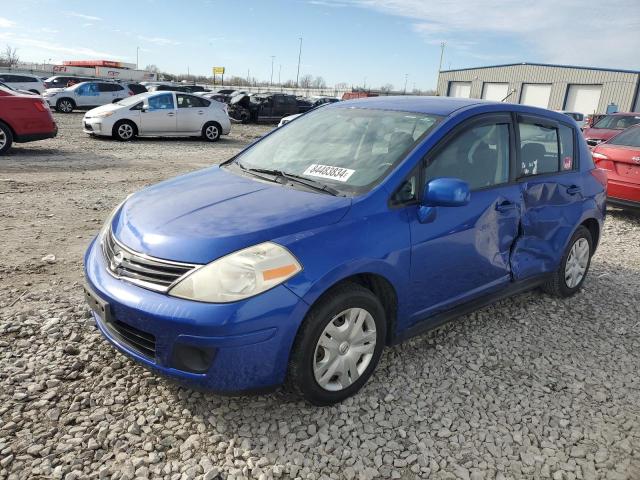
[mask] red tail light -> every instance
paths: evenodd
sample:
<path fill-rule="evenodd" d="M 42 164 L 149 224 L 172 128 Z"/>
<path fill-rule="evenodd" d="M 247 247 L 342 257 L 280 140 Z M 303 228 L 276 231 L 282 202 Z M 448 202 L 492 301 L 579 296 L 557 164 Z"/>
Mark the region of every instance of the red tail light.
<path fill-rule="evenodd" d="M 38 102 L 34 102 L 34 106 L 36 109 L 37 110 L 41 112 L 46 112 L 47 110 L 47 109 L 43 103 L 44 102 L 39 101 Z"/>
<path fill-rule="evenodd" d="M 133 96 L 135 95 L 133 91 L 131 90 L 129 90 L 129 96 Z"/>
<path fill-rule="evenodd" d="M 607 185 L 607 173 L 605 169 L 597 167 L 597 168 L 592 169 L 590 172 L 593 177 L 606 189 Z M 611 163 L 613 167 L 613 162 L 608 161 L 608 163 Z M 598 162 L 599 167 L 600 166 L 600 162 Z M 613 168 L 610 169 L 613 170 Z"/>

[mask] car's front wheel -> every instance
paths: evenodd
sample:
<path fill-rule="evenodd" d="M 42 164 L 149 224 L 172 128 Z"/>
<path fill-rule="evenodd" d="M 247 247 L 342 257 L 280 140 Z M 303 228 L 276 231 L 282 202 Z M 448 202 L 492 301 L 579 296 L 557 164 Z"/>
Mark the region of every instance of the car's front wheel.
<path fill-rule="evenodd" d="M 0 121 L 0 155 L 4 154 L 5 152 L 9 150 L 13 142 L 13 134 L 10 128 L 4 123 Z"/>
<path fill-rule="evenodd" d="M 220 139 L 221 133 L 221 129 L 220 125 L 215 122 L 210 122 L 205 124 L 202 130 L 202 136 L 205 140 L 214 142 Z"/>
<path fill-rule="evenodd" d="M 75 104 L 73 100 L 65 98 L 61 99 L 59 99 L 56 103 L 56 107 L 55 107 L 58 112 L 65 113 L 70 113 L 74 110 L 75 106 Z"/>
<path fill-rule="evenodd" d="M 116 123 L 113 128 L 112 133 L 113 137 L 118 140 L 123 141 L 128 141 L 132 139 L 136 134 L 136 129 L 135 125 L 131 122 L 126 120 L 123 120 Z"/>
<path fill-rule="evenodd" d="M 298 333 L 291 356 L 289 368 L 289 385 L 310 402 L 316 405 L 328 405 L 339 402 L 355 394 L 366 382 L 373 373 L 382 353 L 386 336 L 386 321 L 384 309 L 377 297 L 369 290 L 357 284 L 349 283 L 337 287 L 326 294 L 311 308 Z"/>
<path fill-rule="evenodd" d="M 547 282 L 542 287 L 544 291 L 550 294 L 561 297 L 568 297 L 573 295 L 580 289 L 584 282 L 588 272 L 593 251 L 593 242 L 591 234 L 587 228 L 581 225 L 574 233 L 561 260 L 560 265 Z"/>

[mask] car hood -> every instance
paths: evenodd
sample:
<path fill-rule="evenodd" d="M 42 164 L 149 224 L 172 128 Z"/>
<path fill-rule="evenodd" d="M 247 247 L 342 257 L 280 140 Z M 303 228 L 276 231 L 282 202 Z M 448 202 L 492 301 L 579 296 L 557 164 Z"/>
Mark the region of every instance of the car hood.
<path fill-rule="evenodd" d="M 295 189 L 229 172 L 216 166 L 172 179 L 148 188 L 135 194 L 126 201 L 118 214 L 114 218 L 111 226 L 117 239 L 126 246 L 138 252 L 159 258 L 190 263 L 206 263 L 237 250 L 266 241 L 336 223 L 346 214 L 351 204 L 351 199 Z"/>
<path fill-rule="evenodd" d="M 620 133 L 623 130 L 617 129 L 607 129 L 587 128 L 583 133 L 585 139 L 598 139 L 607 140 Z"/>
<path fill-rule="evenodd" d="M 92 109 L 86 112 L 85 117 L 89 118 L 97 114 L 105 112 L 118 110 L 121 106 L 114 103 L 110 103 Z"/>

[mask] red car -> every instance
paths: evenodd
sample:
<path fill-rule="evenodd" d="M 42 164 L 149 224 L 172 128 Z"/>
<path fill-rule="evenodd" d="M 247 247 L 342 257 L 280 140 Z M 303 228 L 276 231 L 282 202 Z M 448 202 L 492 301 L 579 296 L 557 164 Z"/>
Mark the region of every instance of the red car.
<path fill-rule="evenodd" d="M 592 152 L 593 159 L 597 167 L 607 170 L 608 179 L 607 200 L 611 203 L 627 206 L 640 207 L 640 124 L 631 127 L 606 142 L 599 144 Z"/>
<path fill-rule="evenodd" d="M 47 103 L 40 96 L 16 91 L 0 83 L 0 155 L 4 154 L 11 146 L 13 142 L 20 143 L 55 137 L 57 133 L 57 127 Z"/>
<path fill-rule="evenodd" d="M 631 126 L 640 123 L 640 113 L 617 113 L 615 114 L 606 115 L 591 127 L 587 128 L 583 131 L 584 138 L 591 149 L 601 143 L 617 135 L 622 131 Z"/>

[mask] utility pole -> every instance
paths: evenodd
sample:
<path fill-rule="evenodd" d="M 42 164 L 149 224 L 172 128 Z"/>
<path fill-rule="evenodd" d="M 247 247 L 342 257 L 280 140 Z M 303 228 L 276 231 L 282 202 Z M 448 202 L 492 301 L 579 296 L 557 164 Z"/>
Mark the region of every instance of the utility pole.
<path fill-rule="evenodd" d="M 440 58 L 439 68 L 438 72 L 440 73 L 442 69 L 443 57 L 446 44 L 443 40 L 440 45 L 441 49 L 441 53 Z"/>
<path fill-rule="evenodd" d="M 298 63 L 296 81 L 296 88 L 298 88 L 299 84 L 299 78 L 300 68 L 301 58 L 302 40 L 303 40 L 302 36 L 300 37 L 299 38 L 299 50 Z"/>
<path fill-rule="evenodd" d="M 136 70 L 139 70 L 139 54 L 140 46 L 136 47 Z"/>
<path fill-rule="evenodd" d="M 408 74 L 405 74 L 404 92 L 404 95 L 406 95 L 407 82 L 408 78 Z"/>
<path fill-rule="evenodd" d="M 280 63 L 279 68 L 278 79 L 278 83 L 282 91 L 281 74 L 282 65 Z"/>
<path fill-rule="evenodd" d="M 273 84 L 273 80 L 274 66 L 274 62 L 275 56 L 271 56 L 271 73 L 270 86 L 274 85 Z"/>

